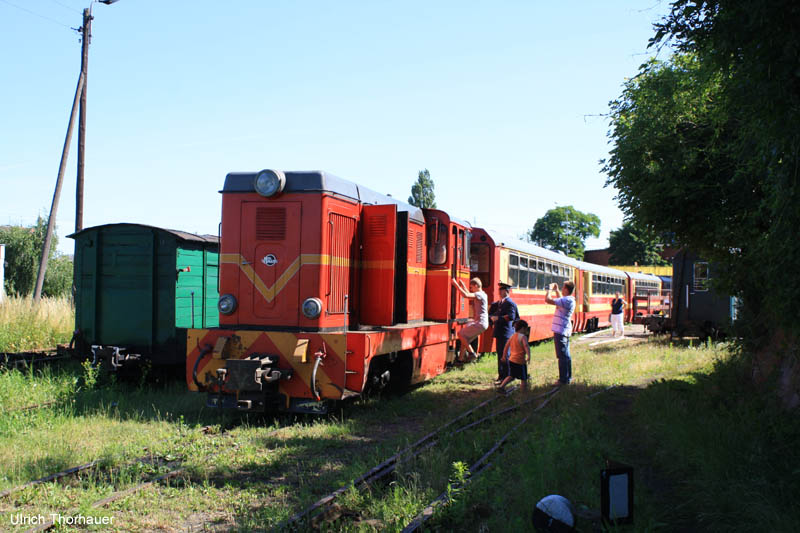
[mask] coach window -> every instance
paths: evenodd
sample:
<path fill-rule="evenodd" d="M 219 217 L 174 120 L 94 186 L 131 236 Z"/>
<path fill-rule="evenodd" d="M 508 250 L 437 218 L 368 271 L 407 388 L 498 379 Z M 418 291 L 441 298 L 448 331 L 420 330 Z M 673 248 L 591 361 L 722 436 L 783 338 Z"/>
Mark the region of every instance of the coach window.
<path fill-rule="evenodd" d="M 528 258 L 520 256 L 520 260 L 518 285 L 520 289 L 528 289 Z"/>
<path fill-rule="evenodd" d="M 445 264 L 447 257 L 447 230 L 446 226 L 435 218 L 428 225 L 428 260 L 430 264 L 437 265 L 441 265 Z"/>
<path fill-rule="evenodd" d="M 519 256 L 516 254 L 510 254 L 509 259 L 508 278 L 509 278 L 508 282 L 514 287 L 518 287 L 519 271 Z"/>

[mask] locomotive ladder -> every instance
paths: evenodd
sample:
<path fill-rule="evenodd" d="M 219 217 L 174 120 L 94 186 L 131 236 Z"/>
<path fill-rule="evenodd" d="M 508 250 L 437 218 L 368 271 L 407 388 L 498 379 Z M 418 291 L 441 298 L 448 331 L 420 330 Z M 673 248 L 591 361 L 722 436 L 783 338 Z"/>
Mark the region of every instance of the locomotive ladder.
<path fill-rule="evenodd" d="M 350 376 L 354 376 L 362 373 L 358 370 L 357 370 L 359 362 L 358 355 L 353 351 L 349 350 L 345 350 L 345 379 L 343 395 L 343 399 L 360 394 L 360 392 L 356 390 L 352 390 L 347 387 L 347 382 Z"/>

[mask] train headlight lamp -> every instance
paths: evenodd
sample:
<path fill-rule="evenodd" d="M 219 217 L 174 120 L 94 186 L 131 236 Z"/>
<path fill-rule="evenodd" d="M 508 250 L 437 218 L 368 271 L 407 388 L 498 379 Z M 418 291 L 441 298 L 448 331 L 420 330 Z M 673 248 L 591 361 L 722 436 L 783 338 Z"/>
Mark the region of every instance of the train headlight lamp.
<path fill-rule="evenodd" d="M 218 305 L 218 309 L 220 313 L 227 315 L 232 314 L 236 310 L 237 304 L 237 300 L 233 295 L 229 294 L 224 294 L 219 298 Z"/>
<path fill-rule="evenodd" d="M 281 192 L 285 185 L 286 179 L 284 173 L 280 171 L 266 169 L 257 173 L 257 174 L 254 180 L 254 188 L 259 194 L 265 197 L 271 197 Z"/>
<path fill-rule="evenodd" d="M 302 305 L 302 312 L 305 317 L 310 319 L 314 319 L 320 316 L 322 309 L 322 303 L 320 299 L 311 297 L 305 300 Z"/>

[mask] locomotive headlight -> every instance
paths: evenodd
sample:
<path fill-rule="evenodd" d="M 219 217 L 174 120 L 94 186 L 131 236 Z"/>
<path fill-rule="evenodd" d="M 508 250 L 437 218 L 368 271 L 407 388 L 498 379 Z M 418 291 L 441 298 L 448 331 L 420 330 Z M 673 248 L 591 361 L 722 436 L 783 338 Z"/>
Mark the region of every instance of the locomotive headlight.
<path fill-rule="evenodd" d="M 254 188 L 259 194 L 265 197 L 270 197 L 275 195 L 282 191 L 285 185 L 286 179 L 284 173 L 280 171 L 266 169 L 259 172 L 254 179 Z"/>
<path fill-rule="evenodd" d="M 236 310 L 237 304 L 236 298 L 230 294 L 225 294 L 219 298 L 218 305 L 218 310 L 223 314 L 228 315 L 232 313 Z"/>
<path fill-rule="evenodd" d="M 313 319 L 319 317 L 321 313 L 322 309 L 322 303 L 320 299 L 311 297 L 307 299 L 303 302 L 302 309 L 302 313 L 306 318 Z"/>

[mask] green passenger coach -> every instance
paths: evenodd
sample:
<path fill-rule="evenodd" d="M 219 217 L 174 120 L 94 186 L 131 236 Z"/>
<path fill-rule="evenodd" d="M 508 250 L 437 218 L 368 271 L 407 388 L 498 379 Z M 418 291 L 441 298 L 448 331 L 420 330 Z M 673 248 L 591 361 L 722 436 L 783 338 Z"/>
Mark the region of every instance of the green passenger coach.
<path fill-rule="evenodd" d="M 219 318 L 217 309 L 218 291 L 219 245 L 217 236 L 200 235 L 137 224 L 120 223 L 91 227 L 69 236 L 76 241 L 74 265 L 76 324 L 73 346 L 77 356 L 104 362 L 105 368 L 114 369 L 135 360 L 148 360 L 155 366 L 183 365 L 185 361 L 186 328 L 218 328 Z"/>

